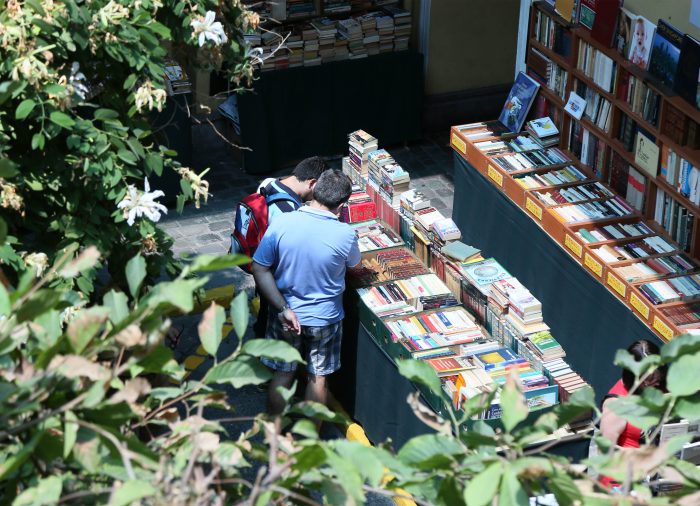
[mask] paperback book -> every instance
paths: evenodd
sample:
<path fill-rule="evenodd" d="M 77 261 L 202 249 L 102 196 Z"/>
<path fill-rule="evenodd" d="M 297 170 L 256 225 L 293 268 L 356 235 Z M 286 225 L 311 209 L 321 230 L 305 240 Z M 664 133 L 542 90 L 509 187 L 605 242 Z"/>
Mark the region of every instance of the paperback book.
<path fill-rule="evenodd" d="M 660 19 L 654 36 L 649 64 L 649 72 L 663 84 L 672 87 L 674 87 L 683 38 L 683 34 L 671 25 Z"/>
<path fill-rule="evenodd" d="M 656 28 L 654 24 L 642 16 L 637 16 L 632 23 L 632 39 L 629 50 L 628 59 L 633 63 L 643 69 L 647 69 L 653 41 Z"/>
<path fill-rule="evenodd" d="M 519 72 L 509 94 L 503 109 L 499 117 L 499 121 L 511 131 L 515 133 L 520 132 L 530 109 L 535 100 L 540 84 L 523 72 Z"/>

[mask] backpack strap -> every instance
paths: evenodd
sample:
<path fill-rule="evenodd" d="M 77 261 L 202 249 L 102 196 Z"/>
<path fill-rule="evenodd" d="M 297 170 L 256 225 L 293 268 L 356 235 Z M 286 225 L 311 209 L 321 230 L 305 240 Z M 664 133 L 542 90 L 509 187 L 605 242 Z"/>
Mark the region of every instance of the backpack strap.
<path fill-rule="evenodd" d="M 276 180 L 270 183 L 269 186 L 273 188 L 277 192 L 273 193 L 269 193 L 263 189 L 261 192 L 265 197 L 268 205 L 278 202 L 283 201 L 287 201 L 293 204 L 294 208 L 298 209 L 301 205 L 298 200 L 293 197 L 278 185 Z"/>

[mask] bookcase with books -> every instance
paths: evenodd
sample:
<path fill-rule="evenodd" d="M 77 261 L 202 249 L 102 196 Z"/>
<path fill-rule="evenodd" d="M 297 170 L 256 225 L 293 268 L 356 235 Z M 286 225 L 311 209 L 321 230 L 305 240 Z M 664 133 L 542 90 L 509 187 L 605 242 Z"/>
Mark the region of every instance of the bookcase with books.
<path fill-rule="evenodd" d="M 548 166 L 536 161 L 546 150 L 533 148 L 525 153 L 526 162 L 516 146 L 528 144 L 517 135 L 483 123 L 453 127 L 450 141 L 455 150 L 553 237 L 572 256 L 665 340 L 700 322 L 694 309 L 700 283 L 691 275 L 699 270 L 696 261 L 700 256 L 700 184 L 700 102 L 695 95 L 700 57 L 700 44 L 688 35 L 682 35 L 662 20 L 655 33 L 651 22 L 645 61 L 639 62 L 629 39 L 621 41 L 616 31 L 618 15 L 641 19 L 623 9 L 602 7 L 591 27 L 587 18 L 572 24 L 545 1 L 532 4 L 526 66 L 528 75 L 541 85 L 529 117 L 550 116 L 561 134 L 556 153 L 563 157 L 559 165 Z M 665 43 L 676 48 L 679 71 L 669 71 L 655 54 L 657 45 Z M 585 106 L 582 116 L 571 115 L 567 102 L 572 100 L 572 93 L 581 98 Z M 564 168 L 573 180 L 548 185 Z"/>

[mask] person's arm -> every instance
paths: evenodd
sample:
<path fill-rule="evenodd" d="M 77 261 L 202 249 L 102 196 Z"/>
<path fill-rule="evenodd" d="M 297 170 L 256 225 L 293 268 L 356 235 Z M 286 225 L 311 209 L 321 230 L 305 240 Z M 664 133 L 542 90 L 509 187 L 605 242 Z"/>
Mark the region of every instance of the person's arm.
<path fill-rule="evenodd" d="M 602 412 L 600 424 L 600 430 L 602 435 L 608 439 L 614 444 L 616 444 L 619 438 L 626 426 L 627 422 L 622 418 L 613 412 L 607 404 L 613 399 L 607 399 L 602 406 Z"/>
<path fill-rule="evenodd" d="M 351 247 L 346 260 L 346 269 L 351 275 L 355 273 L 360 273 L 368 269 L 362 266 L 361 259 L 362 259 L 360 250 L 359 249 L 357 237 L 354 232 L 351 232 L 352 236 L 352 242 Z"/>
<path fill-rule="evenodd" d="M 277 286 L 271 268 L 260 264 L 254 261 L 252 271 L 257 288 L 263 297 L 269 302 L 272 311 L 276 312 L 282 322 L 284 327 L 289 327 L 297 334 L 301 334 L 301 327 L 295 314 L 289 307 L 286 301 Z"/>

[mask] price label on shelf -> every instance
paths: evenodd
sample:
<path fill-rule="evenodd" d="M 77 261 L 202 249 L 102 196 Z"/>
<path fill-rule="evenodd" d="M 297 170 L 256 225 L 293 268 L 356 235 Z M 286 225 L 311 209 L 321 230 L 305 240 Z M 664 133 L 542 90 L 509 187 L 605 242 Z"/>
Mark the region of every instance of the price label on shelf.
<path fill-rule="evenodd" d="M 598 262 L 588 253 L 585 254 L 584 264 L 591 269 L 594 273 L 598 275 L 598 277 L 602 277 L 602 269 L 603 271 L 602 265 Z"/>
<path fill-rule="evenodd" d="M 543 216 L 543 212 L 542 208 L 533 201 L 530 197 L 526 197 L 526 209 L 541 222 Z"/>
<path fill-rule="evenodd" d="M 630 296 L 630 303 L 640 314 L 642 316 L 647 320 L 649 319 L 650 311 L 649 306 L 644 303 L 633 291 Z"/>
<path fill-rule="evenodd" d="M 487 172 L 488 177 L 495 182 L 498 186 L 502 188 L 503 186 L 503 175 L 498 171 L 490 165 L 488 165 Z"/>
<path fill-rule="evenodd" d="M 626 285 L 618 278 L 614 275 L 608 271 L 607 280 L 607 284 L 615 290 L 618 294 L 624 298 L 626 295 Z"/>
<path fill-rule="evenodd" d="M 574 253 L 577 257 L 581 258 L 583 254 L 583 250 L 582 246 L 579 242 L 574 239 L 567 233 L 565 236 L 564 243 L 567 248 Z"/>
<path fill-rule="evenodd" d="M 458 133 L 453 132 L 451 136 L 451 140 L 453 147 L 454 147 L 464 155 L 466 155 L 466 143 L 456 134 Z"/>
<path fill-rule="evenodd" d="M 655 315 L 653 324 L 653 328 L 659 332 L 667 341 L 672 339 L 673 335 L 673 330 L 656 316 Z"/>

